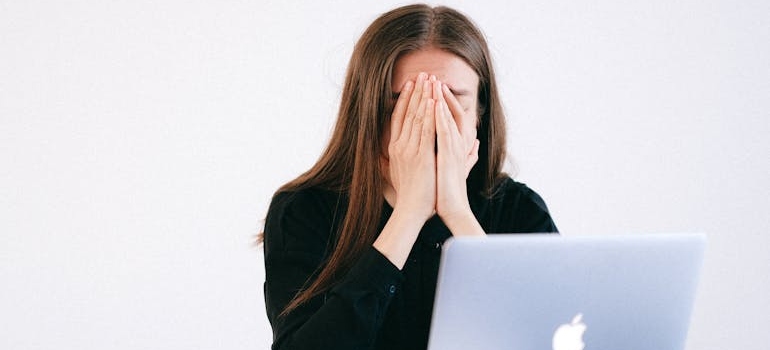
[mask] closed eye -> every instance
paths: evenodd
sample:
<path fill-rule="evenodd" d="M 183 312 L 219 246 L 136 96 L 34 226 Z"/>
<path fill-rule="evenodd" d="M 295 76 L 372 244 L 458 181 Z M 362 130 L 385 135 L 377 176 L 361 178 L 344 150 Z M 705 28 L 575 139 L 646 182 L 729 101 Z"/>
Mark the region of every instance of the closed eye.
<path fill-rule="evenodd" d="M 449 89 L 452 94 L 456 96 L 464 96 L 469 94 L 469 91 L 467 90 L 459 89 L 455 89 L 451 88 Z"/>

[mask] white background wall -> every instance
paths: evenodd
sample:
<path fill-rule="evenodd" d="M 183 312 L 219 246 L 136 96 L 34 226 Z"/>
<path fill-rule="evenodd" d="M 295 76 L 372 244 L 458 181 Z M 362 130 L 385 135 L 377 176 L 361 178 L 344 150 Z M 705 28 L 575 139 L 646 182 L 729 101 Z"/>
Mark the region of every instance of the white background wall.
<path fill-rule="evenodd" d="M 327 4 L 241 1 L 4 1 L 0 1 L 0 349 L 267 349 L 271 332 L 264 313 L 262 255 L 249 242 L 259 229 L 273 190 L 311 165 L 326 142 L 334 120 L 345 66 L 355 40 L 372 20 L 397 2 L 332 1 Z M 489 37 L 508 113 L 512 153 L 519 170 L 517 177 L 545 197 L 561 230 L 567 235 L 691 231 L 708 232 L 710 242 L 692 324 L 688 349 L 767 349 L 770 306 L 770 184 L 770 2 L 764 0 L 678 1 L 476 1 L 474 5 L 448 2 L 471 16 Z"/>

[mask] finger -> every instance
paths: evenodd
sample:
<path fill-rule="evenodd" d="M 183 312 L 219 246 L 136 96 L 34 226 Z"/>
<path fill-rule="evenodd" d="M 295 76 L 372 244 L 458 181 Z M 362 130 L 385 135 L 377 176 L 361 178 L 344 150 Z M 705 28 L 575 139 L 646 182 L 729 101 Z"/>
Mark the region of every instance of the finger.
<path fill-rule="evenodd" d="M 450 110 L 446 100 L 443 97 L 443 93 L 442 95 L 442 99 L 443 103 L 442 108 L 444 112 L 444 115 L 450 117 L 448 118 L 452 118 L 452 114 L 451 110 Z"/>
<path fill-rule="evenodd" d="M 423 104 L 430 95 L 430 82 L 426 73 L 420 73 L 418 80 L 422 77 L 423 79 L 422 83 L 417 82 L 410 103 L 417 97 L 417 106 L 412 114 L 408 111 L 405 119 L 404 128 L 407 128 L 406 124 L 422 124 L 422 118 L 416 121 L 418 115 L 424 117 L 424 106 Z M 411 134 L 405 139 L 409 140 L 412 137 Z M 420 137 L 419 131 L 416 136 Z M 410 131 L 413 133 L 416 131 L 412 130 Z M 413 125 L 409 127 L 413 129 Z"/>
<path fill-rule="evenodd" d="M 446 100 L 444 97 L 443 90 L 443 85 L 444 87 L 443 83 L 440 87 L 441 91 L 443 92 L 439 94 L 440 96 L 440 105 L 442 113 L 442 117 L 449 118 L 453 118 L 451 110 L 450 110 Z M 450 128 L 449 130 L 449 125 L 447 122 L 446 126 L 446 130 L 445 128 L 446 135 L 451 135 L 449 134 Z M 445 122 L 447 121 L 446 119 Z"/>
<path fill-rule="evenodd" d="M 477 161 L 478 157 L 478 153 L 480 145 L 480 140 L 476 139 L 473 140 L 473 146 L 472 144 L 471 150 L 468 155 L 469 159 L 471 159 L 475 158 Z"/>
<path fill-rule="evenodd" d="M 433 155 L 435 146 L 436 135 L 435 128 L 435 122 L 437 106 L 435 99 L 427 99 L 425 107 L 425 115 L 423 123 L 420 145 L 420 152 Z"/>
<path fill-rule="evenodd" d="M 422 129 L 424 125 L 426 106 L 429 100 L 422 100 L 419 105 L 416 116 L 411 120 L 411 124 L 410 131 L 409 135 L 403 135 L 404 137 L 408 137 L 407 150 L 408 148 L 410 154 L 415 153 L 418 151 L 422 135 Z"/>
<path fill-rule="evenodd" d="M 443 113 L 443 122 L 441 133 L 444 135 L 441 135 L 443 141 L 439 147 L 440 150 L 444 150 L 444 152 L 451 152 L 460 155 L 467 155 L 470 151 L 472 147 L 472 143 L 466 146 L 464 142 L 463 136 L 457 126 L 453 117 L 447 113 Z M 444 107 L 443 110 L 448 110 L 448 107 Z"/>
<path fill-rule="evenodd" d="M 390 142 L 397 140 L 401 132 L 408 103 L 411 96 L 411 92 L 414 87 L 414 82 L 410 81 L 407 81 L 402 88 L 399 96 L 391 116 L 391 125 L 390 129 L 391 133 L 390 138 Z"/>
<path fill-rule="evenodd" d="M 461 130 L 457 125 L 454 118 L 448 117 L 447 122 L 449 125 L 450 133 L 449 133 L 453 147 L 459 147 L 458 154 L 467 154 L 469 151 L 472 144 L 464 140 Z"/>
<path fill-rule="evenodd" d="M 441 86 L 442 84 L 440 80 L 434 75 L 431 78 L 432 88 L 431 86 L 432 93 L 432 97 L 435 101 L 436 99 L 436 103 L 438 106 L 438 102 L 441 98 L 442 93 L 441 90 Z"/>
<path fill-rule="evenodd" d="M 449 140 L 451 140 L 451 130 L 449 125 L 448 120 L 451 119 L 450 114 L 447 113 L 447 108 L 443 102 L 443 106 L 438 106 L 435 119 L 437 143 L 438 150 L 439 154 L 443 154 L 447 153 L 449 144 Z"/>
<path fill-rule="evenodd" d="M 468 155 L 466 161 L 466 165 L 465 169 L 466 173 L 466 177 L 468 175 L 470 171 L 478 160 L 478 153 L 480 145 L 480 141 L 478 139 L 474 139 L 473 145 L 472 146 L 471 151 Z"/>
<path fill-rule="evenodd" d="M 462 125 L 462 120 L 461 116 L 465 114 L 462 106 L 446 84 L 442 84 L 442 90 L 443 94 L 453 118 L 457 120 L 456 123 L 461 127 L 465 125 Z"/>
<path fill-rule="evenodd" d="M 447 122 L 448 131 L 450 131 L 450 135 L 456 134 L 460 135 L 460 129 L 456 120 L 457 119 L 461 119 L 456 112 L 453 111 L 451 105 L 451 101 L 448 100 L 444 102 L 448 107 L 445 108 L 451 112 L 446 115 L 445 121 Z M 454 96 L 451 97 L 454 98 Z"/>
<path fill-rule="evenodd" d="M 472 143 L 476 136 L 476 125 L 465 125 L 465 118 L 463 118 L 465 112 L 462 106 L 446 84 L 442 84 L 442 89 L 443 95 L 447 103 L 448 108 L 452 116 L 453 121 L 455 121 L 457 127 L 463 137 L 467 149 L 470 150 Z"/>
<path fill-rule="evenodd" d="M 439 95 L 441 95 L 441 83 L 435 75 L 431 75 L 430 78 L 430 97 L 435 100 L 438 101 Z M 440 89 L 435 89 L 438 87 Z"/>
<path fill-rule="evenodd" d="M 422 94 L 424 86 L 424 82 L 426 81 L 428 77 L 426 73 L 419 73 L 412 92 L 410 98 L 409 96 L 409 101 L 405 115 L 407 119 L 414 116 L 418 111 L 419 104 L 422 98 Z"/>
<path fill-rule="evenodd" d="M 429 79 L 425 81 L 425 85 L 422 91 L 422 98 L 425 99 L 431 98 L 433 95 L 433 90 L 432 88 L 433 84 L 436 80 L 437 79 L 435 75 L 431 75 Z"/>

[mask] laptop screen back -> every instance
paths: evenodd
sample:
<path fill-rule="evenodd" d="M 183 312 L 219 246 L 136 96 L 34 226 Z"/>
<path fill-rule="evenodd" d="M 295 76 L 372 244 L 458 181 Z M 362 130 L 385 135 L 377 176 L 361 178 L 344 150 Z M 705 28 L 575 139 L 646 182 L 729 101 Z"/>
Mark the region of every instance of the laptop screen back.
<path fill-rule="evenodd" d="M 659 350 L 684 348 L 705 241 L 704 235 L 685 235 L 593 236 L 566 237 L 557 235 L 506 235 L 452 239 L 445 244 L 440 268 L 429 343 L 430 350 L 473 349 L 539 349 L 572 350 L 590 349 Z"/>

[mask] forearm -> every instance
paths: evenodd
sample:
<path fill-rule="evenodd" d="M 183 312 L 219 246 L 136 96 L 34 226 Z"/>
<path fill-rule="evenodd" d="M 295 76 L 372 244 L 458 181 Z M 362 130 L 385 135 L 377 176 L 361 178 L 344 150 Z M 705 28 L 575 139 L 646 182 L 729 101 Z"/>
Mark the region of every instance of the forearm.
<path fill-rule="evenodd" d="M 396 206 L 391 216 L 373 245 L 376 249 L 395 265 L 400 270 L 403 268 L 416 239 L 426 220 L 413 214 L 407 210 L 403 210 Z"/>
<path fill-rule="evenodd" d="M 280 259 L 272 262 L 267 269 L 266 299 L 269 317 L 274 331 L 273 350 L 314 349 L 355 349 L 370 348 L 375 340 L 389 303 L 403 279 L 401 273 L 381 254 L 371 247 L 354 265 L 338 285 L 322 295 L 311 300 L 284 316 L 278 316 L 292 296 L 302 279 L 296 275 L 306 276 L 312 270 L 303 268 L 303 273 L 288 267 L 297 265 L 297 261 Z"/>
<path fill-rule="evenodd" d="M 470 209 L 454 215 L 447 215 L 441 218 L 444 223 L 449 229 L 453 236 L 457 237 L 460 236 L 482 236 L 487 235 Z"/>

